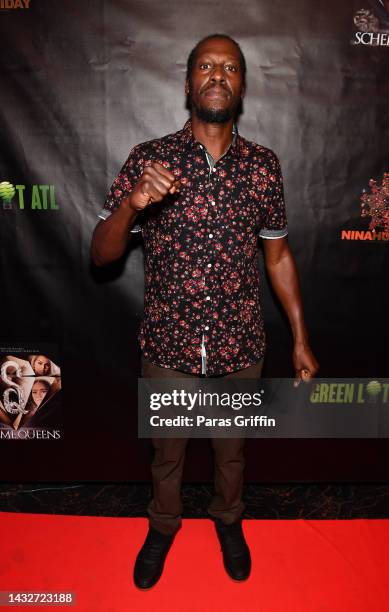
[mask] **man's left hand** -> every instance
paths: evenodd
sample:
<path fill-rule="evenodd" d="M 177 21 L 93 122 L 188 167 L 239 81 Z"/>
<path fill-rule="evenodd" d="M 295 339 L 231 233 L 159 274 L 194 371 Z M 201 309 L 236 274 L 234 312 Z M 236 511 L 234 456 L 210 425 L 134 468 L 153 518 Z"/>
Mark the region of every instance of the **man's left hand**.
<path fill-rule="evenodd" d="M 304 343 L 295 343 L 293 354 L 293 361 L 296 374 L 294 385 L 296 387 L 300 384 L 301 380 L 308 383 L 315 375 L 319 369 L 319 365 L 308 344 Z"/>

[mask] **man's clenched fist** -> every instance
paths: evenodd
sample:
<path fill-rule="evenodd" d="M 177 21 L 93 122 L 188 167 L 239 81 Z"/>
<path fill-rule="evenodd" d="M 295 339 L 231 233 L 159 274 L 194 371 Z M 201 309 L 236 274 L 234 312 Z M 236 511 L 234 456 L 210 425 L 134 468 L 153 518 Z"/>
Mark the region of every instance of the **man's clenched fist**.
<path fill-rule="evenodd" d="M 173 194 L 179 189 L 179 182 L 172 173 L 168 171 L 165 167 L 157 162 L 153 162 L 145 168 L 141 177 L 133 190 L 129 196 L 128 200 L 128 204 L 134 211 L 142 211 L 146 206 L 152 202 L 160 202 L 168 193 Z"/>

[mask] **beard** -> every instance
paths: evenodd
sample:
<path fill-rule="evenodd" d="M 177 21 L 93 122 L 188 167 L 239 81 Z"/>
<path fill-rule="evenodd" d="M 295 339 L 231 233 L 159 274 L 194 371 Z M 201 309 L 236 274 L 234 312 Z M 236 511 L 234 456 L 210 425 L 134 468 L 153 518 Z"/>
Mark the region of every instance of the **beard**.
<path fill-rule="evenodd" d="M 220 124 L 227 123 L 230 119 L 234 117 L 235 109 L 231 106 L 223 109 L 213 108 L 208 108 L 201 106 L 195 105 L 192 101 L 191 107 L 194 111 L 197 117 L 201 120 L 207 123 L 216 123 Z"/>
<path fill-rule="evenodd" d="M 187 105 L 196 115 L 199 119 L 207 123 L 216 123 L 221 124 L 226 123 L 236 115 L 241 101 L 233 102 L 226 108 L 215 108 L 202 106 L 201 104 L 197 104 L 193 98 L 192 91 L 192 86 L 189 82 L 189 92 L 187 100 Z"/>

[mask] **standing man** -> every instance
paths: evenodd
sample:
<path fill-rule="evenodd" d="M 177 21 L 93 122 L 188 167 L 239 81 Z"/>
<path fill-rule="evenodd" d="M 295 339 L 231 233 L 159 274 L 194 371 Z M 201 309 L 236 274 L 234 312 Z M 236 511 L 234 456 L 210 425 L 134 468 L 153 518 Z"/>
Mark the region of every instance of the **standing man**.
<path fill-rule="evenodd" d="M 181 377 L 206 376 L 256 378 L 260 376 L 265 348 L 264 328 L 259 295 L 258 237 L 263 239 L 266 266 L 273 287 L 289 319 L 294 339 L 293 361 L 297 379 L 308 381 L 319 368 L 309 346 L 295 263 L 287 242 L 287 231 L 281 172 L 278 160 L 273 152 L 241 137 L 234 122 L 245 92 L 246 63 L 239 45 L 228 36 L 216 34 L 202 39 L 189 54 L 185 89 L 190 108 L 190 117 L 183 129 L 173 134 L 135 146 L 111 188 L 93 236 L 92 257 L 96 265 L 103 265 L 122 257 L 132 231 L 142 231 L 145 256 L 145 309 L 139 337 L 142 354 L 142 377 Z M 150 519 L 148 535 L 135 563 L 134 580 L 139 588 L 150 588 L 161 576 L 166 555 L 181 524 L 182 508 L 180 494 L 186 439 L 153 439 L 156 454 L 152 466 L 154 496 L 148 508 Z M 241 524 L 244 457 L 243 453 L 244 439 L 212 439 L 215 456 L 215 495 L 208 508 L 209 514 L 213 517 L 223 553 L 225 569 L 232 578 L 243 581 L 250 575 L 251 561 Z"/>

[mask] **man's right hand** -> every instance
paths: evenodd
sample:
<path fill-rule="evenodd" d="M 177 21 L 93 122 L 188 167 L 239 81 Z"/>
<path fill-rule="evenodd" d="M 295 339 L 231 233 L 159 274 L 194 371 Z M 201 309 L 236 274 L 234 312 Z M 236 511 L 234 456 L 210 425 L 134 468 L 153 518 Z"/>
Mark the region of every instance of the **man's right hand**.
<path fill-rule="evenodd" d="M 92 241 L 91 252 L 92 259 L 96 265 L 101 266 L 119 259 L 125 251 L 130 237 L 130 229 L 137 215 L 152 202 L 160 202 L 168 193 L 173 194 L 178 191 L 180 183 L 171 172 L 157 162 L 152 162 L 144 171 L 141 177 L 129 195 L 122 200 L 119 206 L 107 220 L 99 222 L 94 232 Z"/>
<path fill-rule="evenodd" d="M 128 197 L 128 206 L 135 211 L 138 212 L 142 210 L 152 202 L 160 202 L 168 193 L 173 194 L 178 190 L 179 184 L 174 175 L 170 172 L 162 165 L 157 162 L 153 162 L 145 168 L 141 177 Z"/>

